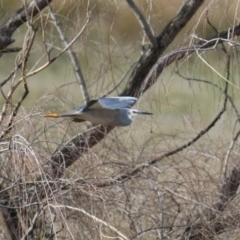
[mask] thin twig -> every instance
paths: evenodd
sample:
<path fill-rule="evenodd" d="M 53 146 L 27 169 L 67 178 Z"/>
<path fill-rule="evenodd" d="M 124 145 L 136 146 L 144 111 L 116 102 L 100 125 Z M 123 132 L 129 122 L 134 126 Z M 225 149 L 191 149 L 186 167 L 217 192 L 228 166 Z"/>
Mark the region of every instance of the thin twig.
<path fill-rule="evenodd" d="M 85 103 L 89 102 L 90 101 L 89 96 L 89 94 L 87 90 L 86 82 L 83 75 L 78 59 L 75 52 L 74 52 L 71 47 L 72 46 L 68 47 L 67 52 L 71 61 L 75 75 L 76 77 L 84 98 Z M 59 34 L 61 39 L 65 45 L 65 47 L 69 45 L 69 41 L 66 35 L 63 30 L 61 23 L 57 20 L 56 15 L 56 13 L 54 13 L 52 8 L 49 4 L 50 14 L 50 15 L 57 30 Z M 83 31 L 86 27 L 90 19 L 90 17 L 88 17 L 80 32 L 82 33 Z M 77 36 L 80 37 L 80 35 Z"/>
<path fill-rule="evenodd" d="M 133 0 L 126 0 L 130 7 L 133 11 L 139 22 L 142 27 L 142 28 L 150 41 L 154 47 L 155 46 L 157 45 L 156 37 L 154 35 L 150 25 L 148 23 L 144 16 L 141 12 L 137 6 L 134 2 Z"/>
<path fill-rule="evenodd" d="M 34 228 L 35 225 L 37 220 L 39 219 L 37 218 L 41 215 L 42 211 L 40 212 L 36 212 L 34 216 L 31 220 L 31 224 L 29 228 L 27 230 L 23 237 L 22 236 L 21 240 L 29 239 L 29 237 Z"/>
<path fill-rule="evenodd" d="M 31 16 L 31 18 L 38 14 L 47 6 L 53 1 L 51 0 L 34 0 L 25 5 L 20 9 L 18 10 L 1 26 L 0 31 L 0 50 L 4 49 L 5 48 L 10 44 L 14 42 L 15 41 L 11 38 L 13 34 L 16 30 L 18 28 L 27 21 L 28 16 Z"/>
<path fill-rule="evenodd" d="M 15 66 L 15 67 L 6 79 L 3 80 L 0 84 L 0 88 L 1 88 L 10 80 L 11 80 L 14 75 L 19 68 L 21 68 L 22 64 L 22 62 L 21 62 L 16 65 L 18 66 Z"/>
<path fill-rule="evenodd" d="M 75 42 L 82 33 L 84 29 L 83 27 L 81 30 L 71 41 L 61 52 L 54 57 L 53 58 L 49 58 L 47 62 L 38 68 L 29 72 L 25 76 L 26 79 L 42 71 L 48 67 L 49 66 L 63 54 L 67 51 L 70 46 Z M 21 83 L 23 81 L 23 77 L 21 77 L 18 82 L 11 86 L 11 89 L 7 96 L 8 99 L 10 99 L 13 93 Z M 0 82 L 0 87 L 7 83 L 12 77 L 15 73 L 18 68 L 19 67 L 20 67 L 22 63 L 18 65 L 10 75 L 10 76 L 1 83 Z M 6 109 L 5 108 L 2 112 L 2 117 L 1 115 L 0 118 L 0 124 L 5 114 Z M 84 26 L 87 24 L 86 22 Z"/>
<path fill-rule="evenodd" d="M 226 94 L 224 90 L 216 84 L 211 82 L 207 80 L 196 78 L 189 78 L 184 76 L 178 71 L 175 73 L 183 79 L 189 81 L 194 81 L 208 84 L 218 89 L 224 94 Z M 240 115 L 236 106 L 232 98 L 229 94 L 225 95 L 227 96 L 228 100 L 232 106 L 238 119 L 239 122 L 240 120 Z"/>
<path fill-rule="evenodd" d="M 81 212 L 85 215 L 89 217 L 95 221 L 107 227 L 119 235 L 122 239 L 127 240 L 129 240 L 129 238 L 127 237 L 117 229 L 111 225 L 104 221 L 91 214 L 90 214 L 83 209 L 81 208 L 77 208 L 66 205 L 56 205 L 50 204 L 47 206 L 49 206 L 55 209 L 58 208 L 62 208 L 76 211 Z"/>
<path fill-rule="evenodd" d="M 18 52 L 22 50 L 22 48 L 16 47 L 14 48 L 7 48 L 0 51 L 0 53 L 13 53 Z"/>
<path fill-rule="evenodd" d="M 230 155 L 231 152 L 234 146 L 234 145 L 239 137 L 240 135 L 240 131 L 238 131 L 236 135 L 234 137 L 231 142 L 228 150 L 223 161 L 221 169 L 221 172 L 225 181 L 227 180 L 227 170 L 228 162 Z"/>
<path fill-rule="evenodd" d="M 2 140 L 11 130 L 13 126 L 13 121 L 16 116 L 19 109 L 19 108 L 24 100 L 27 96 L 29 92 L 28 86 L 26 80 L 26 68 L 30 51 L 32 48 L 36 33 L 36 29 L 34 29 L 32 25 L 30 25 L 29 32 L 25 41 L 25 45 L 23 49 L 23 61 L 22 65 L 23 71 L 22 70 L 23 74 L 22 80 L 18 81 L 19 82 L 18 86 L 21 82 L 23 82 L 24 90 L 25 90 L 21 98 L 20 98 L 13 111 L 8 122 L 7 127 L 1 134 L 0 136 L 0 140 Z M 17 88 L 11 88 L 10 93 L 7 99 L 10 100 L 10 97 L 15 90 Z M 6 102 L 5 105 L 9 103 L 7 102 Z"/>

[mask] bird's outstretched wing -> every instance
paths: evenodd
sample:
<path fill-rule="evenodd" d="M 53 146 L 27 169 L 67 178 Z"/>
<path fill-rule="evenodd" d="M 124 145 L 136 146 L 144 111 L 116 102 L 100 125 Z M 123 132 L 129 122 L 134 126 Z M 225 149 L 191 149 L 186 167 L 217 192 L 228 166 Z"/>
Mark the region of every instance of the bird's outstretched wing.
<path fill-rule="evenodd" d="M 84 106 L 80 106 L 79 111 L 81 108 L 81 111 L 86 111 L 90 109 L 102 109 L 100 108 L 109 109 L 128 108 L 130 108 L 138 99 L 134 97 L 124 96 L 122 97 L 113 97 L 101 98 L 97 100 L 93 100 L 89 101 L 87 105 L 83 108 L 82 107 Z"/>

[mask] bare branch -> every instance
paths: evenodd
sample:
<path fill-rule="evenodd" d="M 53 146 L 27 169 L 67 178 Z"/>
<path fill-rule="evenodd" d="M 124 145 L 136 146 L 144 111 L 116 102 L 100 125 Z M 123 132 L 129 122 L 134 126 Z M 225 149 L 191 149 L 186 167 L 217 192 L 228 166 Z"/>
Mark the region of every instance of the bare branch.
<path fill-rule="evenodd" d="M 71 41 L 59 54 L 52 58 L 51 59 L 49 55 L 48 62 L 47 62 L 38 68 L 29 72 L 25 76 L 20 78 L 16 83 L 11 86 L 11 90 L 9 92 L 7 96 L 7 101 L 6 103 L 10 102 L 10 99 L 12 95 L 17 88 L 22 82 L 25 79 L 38 73 L 42 71 L 50 65 L 57 59 L 65 52 L 66 52 L 71 45 L 75 42 L 82 33 L 84 29 L 84 27 L 81 30 Z M 22 66 L 22 62 L 20 62 L 10 74 L 9 77 L 8 77 L 0 83 L 0 89 L 3 86 L 13 77 L 17 70 L 18 69 Z M 2 112 L 0 116 L 0 124 L 5 116 L 6 108 L 7 104 L 5 104 L 3 108 Z M 83 25 L 86 26 L 87 22 Z M 4 95 L 5 97 L 5 94 Z"/>
<path fill-rule="evenodd" d="M 10 53 L 17 52 L 21 51 L 22 48 L 16 47 L 14 48 L 8 48 L 1 50 L 1 53 Z"/>
<path fill-rule="evenodd" d="M 23 65 L 22 63 L 23 71 L 23 77 L 18 81 L 18 85 L 21 83 L 23 83 L 24 89 L 25 90 L 22 96 L 19 100 L 14 109 L 9 120 L 8 125 L 7 123 L 7 128 L 2 132 L 0 136 L 0 140 L 2 140 L 11 130 L 13 126 L 13 121 L 16 116 L 19 109 L 19 108 L 24 100 L 27 96 L 29 92 L 29 91 L 26 79 L 26 69 L 30 51 L 32 48 L 36 33 L 36 29 L 35 29 L 31 26 L 29 30 L 29 34 L 27 36 L 26 43 L 24 47 L 22 55 L 23 55 Z M 11 88 L 11 89 L 8 95 L 7 100 L 8 100 L 3 108 L 3 111 L 1 115 L 1 121 L 3 116 L 5 115 L 6 106 L 10 100 L 11 95 L 12 95 L 16 88 Z"/>
<path fill-rule="evenodd" d="M 206 51 L 207 50 L 211 50 L 217 46 L 219 44 L 223 42 L 227 42 L 238 46 L 239 44 L 235 42 L 232 42 L 231 39 L 235 36 L 239 36 L 240 34 L 240 24 L 237 25 L 237 26 L 226 31 L 222 31 L 222 32 L 206 39 L 200 41 L 193 45 L 173 52 L 161 59 L 159 59 L 158 63 L 155 68 L 155 73 L 157 77 L 161 73 L 163 69 L 172 63 L 187 57 L 196 52 L 200 50 Z M 155 77 L 154 75 L 154 79 L 150 78 L 149 79 L 150 81 L 154 81 Z"/>
<path fill-rule="evenodd" d="M 81 133 L 76 136 L 65 144 L 64 146 L 60 146 L 54 153 L 52 156 L 52 177 L 55 179 L 60 177 L 65 170 L 65 168 L 69 167 L 71 165 L 78 159 L 80 155 L 85 153 L 94 146 L 106 136 L 113 128 L 114 127 L 98 126 L 93 128 L 93 130 L 89 130 L 88 129 L 86 133 Z"/>
<path fill-rule="evenodd" d="M 137 6 L 134 2 L 133 0 L 126 0 L 130 7 L 133 11 L 135 15 L 139 21 L 141 26 L 148 38 L 154 47 L 155 46 L 157 45 L 157 41 L 152 31 L 151 27 L 147 22 L 144 16 L 141 12 Z"/>
<path fill-rule="evenodd" d="M 68 46 L 67 52 L 69 56 L 73 67 L 74 73 L 76 77 L 81 90 L 84 97 L 85 103 L 89 102 L 90 101 L 89 96 L 87 89 L 86 82 L 83 75 L 78 59 L 75 53 L 70 46 L 69 48 Z M 49 5 L 50 11 L 50 15 L 59 34 L 66 48 L 69 44 L 69 41 L 67 37 L 64 33 L 63 29 L 60 22 L 58 21 L 52 8 Z M 87 18 L 87 20 L 82 29 L 80 32 L 84 32 L 83 31 L 86 27 L 88 23 L 90 18 Z"/>
<path fill-rule="evenodd" d="M 100 219 L 95 216 L 91 214 L 90 214 L 83 209 L 81 208 L 76 208 L 71 206 L 65 205 L 54 205 L 50 204 L 49 206 L 55 209 L 58 208 L 63 208 L 68 209 L 74 211 L 81 212 L 85 215 L 89 217 L 95 221 L 107 227 L 119 235 L 120 239 L 129 240 L 129 238 L 127 237 L 117 229 L 113 226 Z"/>
<path fill-rule="evenodd" d="M 202 0 L 188 0 L 183 6 L 180 10 L 176 17 L 173 18 L 164 29 L 161 34 L 157 38 L 157 47 L 152 47 L 141 57 L 137 66 L 134 70 L 132 74 L 131 79 L 128 85 L 120 95 L 124 96 L 125 95 L 134 96 L 138 97 L 151 86 L 155 83 L 160 73 L 161 72 L 155 71 L 151 73 L 151 78 L 146 79 L 149 74 L 161 55 L 171 43 L 177 35 L 184 27 L 204 1 Z"/>
<path fill-rule="evenodd" d="M 16 29 L 20 27 L 21 25 L 27 21 L 28 16 L 34 17 L 36 15 L 52 2 L 52 0 L 34 0 L 30 2 L 30 3 L 16 11 L 16 13 L 7 20 L 0 29 L 0 50 L 4 49 L 6 47 L 10 44 L 14 42 L 15 41 L 11 38 Z"/>

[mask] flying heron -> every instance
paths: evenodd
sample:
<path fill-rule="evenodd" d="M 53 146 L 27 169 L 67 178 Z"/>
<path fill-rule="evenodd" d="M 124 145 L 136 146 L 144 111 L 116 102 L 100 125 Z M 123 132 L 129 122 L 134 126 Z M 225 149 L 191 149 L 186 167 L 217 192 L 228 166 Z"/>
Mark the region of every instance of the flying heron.
<path fill-rule="evenodd" d="M 74 122 L 78 122 L 89 121 L 95 124 L 99 124 L 113 126 L 129 126 L 132 122 L 132 118 L 134 115 L 141 114 L 152 115 L 152 113 L 146 112 L 142 112 L 135 109 L 130 108 L 138 99 L 134 97 L 124 96 L 120 97 L 107 97 L 89 101 L 86 105 L 81 105 L 77 110 L 69 112 L 63 114 L 51 113 L 43 115 L 45 117 L 59 118 L 60 117 L 68 117 L 72 118 Z"/>

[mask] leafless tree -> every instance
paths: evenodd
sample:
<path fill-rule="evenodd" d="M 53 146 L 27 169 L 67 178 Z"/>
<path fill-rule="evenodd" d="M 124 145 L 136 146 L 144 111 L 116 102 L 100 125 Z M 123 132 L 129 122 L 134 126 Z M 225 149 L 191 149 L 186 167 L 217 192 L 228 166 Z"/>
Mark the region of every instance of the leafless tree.
<path fill-rule="evenodd" d="M 238 238 L 240 219 L 238 187 L 240 183 L 240 165 L 238 149 L 239 125 L 240 115 L 238 109 L 239 83 L 239 60 L 238 56 L 240 27 L 238 17 L 239 1 L 221 1 L 187 0 L 180 5 L 165 1 L 161 3 L 154 1 L 72 1 L 33 0 L 21 2 L 21 7 L 4 19 L 0 27 L 0 45 L 2 70 L 6 67 L 8 74 L 1 76 L 0 85 L 2 100 L 2 111 L 0 115 L 0 147 L 1 173 L 0 177 L 1 239 L 107 239 L 111 238 L 122 239 L 215 239 Z M 92 98 L 110 94 L 139 97 L 138 107 L 149 107 L 154 114 L 153 118 L 138 118 L 131 128 L 117 128 L 44 119 L 41 114 L 56 108 L 76 107 L 81 100 L 86 103 Z M 64 73 L 64 69 L 68 69 L 64 78 L 75 79 L 66 82 L 55 81 L 50 89 L 52 78 L 56 80 Z M 174 8 L 170 21 L 157 15 Z M 186 101 L 184 106 L 177 105 L 179 100 Z M 41 93 L 37 92 L 43 84 L 46 88 Z M 124 33 L 116 28 L 124 25 Z M 131 27 L 131 21 L 137 21 Z M 132 36 L 128 40 L 127 32 Z"/>

